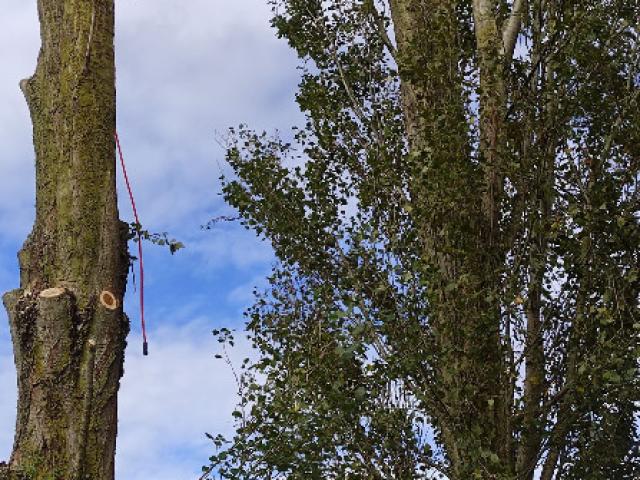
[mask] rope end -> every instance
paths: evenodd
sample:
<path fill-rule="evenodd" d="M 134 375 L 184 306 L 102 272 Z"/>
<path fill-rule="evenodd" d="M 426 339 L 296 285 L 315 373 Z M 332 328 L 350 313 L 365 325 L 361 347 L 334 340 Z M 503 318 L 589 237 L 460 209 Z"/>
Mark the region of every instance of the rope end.
<path fill-rule="evenodd" d="M 143 342 L 143 356 L 148 356 L 148 342 L 144 341 L 146 342 Z"/>

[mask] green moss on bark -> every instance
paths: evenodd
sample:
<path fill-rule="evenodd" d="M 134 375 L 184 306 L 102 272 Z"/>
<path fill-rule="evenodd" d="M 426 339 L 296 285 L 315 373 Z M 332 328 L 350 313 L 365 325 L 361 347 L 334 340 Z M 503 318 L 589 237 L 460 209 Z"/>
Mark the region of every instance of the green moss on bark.
<path fill-rule="evenodd" d="M 20 83 L 31 113 L 36 161 L 36 222 L 19 255 L 22 287 L 4 297 L 10 320 L 18 377 L 18 418 L 15 443 L 10 463 L 11 470 L 27 472 L 33 479 L 74 479 L 113 480 L 117 411 L 117 392 L 123 369 L 124 345 L 128 324 L 122 310 L 128 263 L 125 228 L 119 220 L 116 200 L 114 140 L 115 123 L 114 0 L 39 0 L 42 46 L 35 75 Z M 108 289 L 118 300 L 119 308 L 106 314 L 99 301 L 99 293 Z M 62 290 L 48 297 L 41 292 L 54 287 Z"/>

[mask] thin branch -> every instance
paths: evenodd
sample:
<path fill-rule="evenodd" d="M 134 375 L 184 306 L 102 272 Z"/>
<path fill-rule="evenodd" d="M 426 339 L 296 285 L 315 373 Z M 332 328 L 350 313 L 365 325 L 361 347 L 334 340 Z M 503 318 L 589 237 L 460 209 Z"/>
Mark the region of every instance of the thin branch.
<path fill-rule="evenodd" d="M 351 103 L 353 111 L 363 125 L 367 126 L 367 117 L 352 88 L 346 77 L 346 75 L 338 56 L 338 51 L 337 46 L 334 45 L 333 54 L 333 58 L 339 74 L 340 79 Z M 379 147 L 382 148 L 384 144 L 384 137 L 376 126 L 372 122 L 370 126 L 376 138 Z"/>
<path fill-rule="evenodd" d="M 351 86 L 347 80 L 346 75 L 338 57 L 337 49 L 334 45 L 333 58 L 339 74 L 341 81 L 353 108 L 354 112 L 359 119 L 363 124 L 366 124 L 366 116 Z"/>
<path fill-rule="evenodd" d="M 383 43 L 387 48 L 391 56 L 396 60 L 397 49 L 389 36 L 384 20 L 384 16 L 380 14 L 380 13 L 375 5 L 373 0 L 369 0 L 367 3 L 367 7 L 369 8 L 371 15 L 376 25 L 381 39 Z"/>
<path fill-rule="evenodd" d="M 521 27 L 522 21 L 525 15 L 527 0 L 514 0 L 512 11 L 508 20 L 505 25 L 502 33 L 503 41 L 504 55 L 506 59 L 511 60 L 513 57 L 516 43 Z"/>
<path fill-rule="evenodd" d="M 203 474 L 198 480 L 204 480 L 212 478 L 209 476 L 212 474 L 214 467 L 212 466 L 206 469 Z"/>
<path fill-rule="evenodd" d="M 575 414 L 570 414 L 567 409 L 562 408 L 558 415 L 558 420 L 549 438 L 549 446 L 547 455 L 542 464 L 542 469 L 540 477 L 540 480 L 552 480 L 555 472 L 562 448 L 562 443 L 570 427 L 574 420 Z"/>

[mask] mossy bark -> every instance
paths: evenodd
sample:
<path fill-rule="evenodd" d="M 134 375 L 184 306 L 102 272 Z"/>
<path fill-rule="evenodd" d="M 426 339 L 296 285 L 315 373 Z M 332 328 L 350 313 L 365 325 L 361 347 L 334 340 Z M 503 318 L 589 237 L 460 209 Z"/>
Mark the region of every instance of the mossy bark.
<path fill-rule="evenodd" d="M 36 220 L 32 231 L 19 254 L 21 288 L 4 295 L 4 303 L 9 315 L 18 381 L 18 410 L 14 446 L 9 465 L 11 471 L 36 479 L 74 479 L 111 480 L 114 476 L 114 461 L 117 424 L 117 394 L 123 369 L 124 349 L 128 322 L 122 310 L 128 263 L 126 225 L 119 220 L 116 200 L 114 140 L 115 118 L 114 0 L 38 0 L 42 45 L 35 74 L 20 83 L 31 113 L 36 161 Z M 112 292 L 117 301 L 108 305 L 99 300 L 102 291 Z"/>
<path fill-rule="evenodd" d="M 500 338 L 501 320 L 499 299 L 501 270 L 505 253 L 499 231 L 499 203 L 502 197 L 501 146 L 504 137 L 501 124 L 506 100 L 501 75 L 500 38 L 494 19 L 476 8 L 475 37 L 478 59 L 461 58 L 461 41 L 474 41 L 461 28 L 460 16 L 465 12 L 458 3 L 447 0 L 390 0 L 397 45 L 397 58 L 402 84 L 402 103 L 410 150 L 408 160 L 412 174 L 411 196 L 415 203 L 413 217 L 420 231 L 421 248 L 431 289 L 430 316 L 438 350 L 436 371 L 439 399 L 447 408 L 434 408 L 434 420 L 451 465 L 451 480 L 475 478 L 500 479 L 513 478 L 514 464 L 511 435 L 505 346 Z M 463 65 L 478 61 L 480 72 L 480 91 L 479 146 L 477 153 L 469 134 Z"/>

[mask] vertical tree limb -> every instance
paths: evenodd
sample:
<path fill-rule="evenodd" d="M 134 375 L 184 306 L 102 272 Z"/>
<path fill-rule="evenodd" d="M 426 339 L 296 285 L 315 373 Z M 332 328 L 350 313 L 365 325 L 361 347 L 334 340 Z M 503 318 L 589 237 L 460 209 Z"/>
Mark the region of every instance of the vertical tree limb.
<path fill-rule="evenodd" d="M 511 12 L 509 18 L 504 26 L 502 34 L 503 42 L 503 55 L 506 60 L 511 60 L 514 54 L 516 44 L 520 31 L 523 18 L 525 18 L 526 14 L 527 0 L 514 0 Z"/>
<path fill-rule="evenodd" d="M 115 178 L 115 149 L 113 136 L 115 122 L 114 0 L 38 0 L 42 42 L 35 74 L 19 83 L 31 113 L 36 161 L 36 217 L 33 229 L 20 252 L 20 289 L 6 294 L 3 299 L 9 315 L 18 379 L 18 412 L 14 446 L 9 467 L 14 472 L 28 471 L 36 479 L 75 480 L 81 477 L 96 480 L 113 480 L 117 411 L 117 393 L 123 369 L 125 338 L 129 325 L 121 309 L 128 267 L 126 226 L 118 218 Z M 100 297 L 103 291 L 110 291 L 109 304 L 105 306 Z"/>

